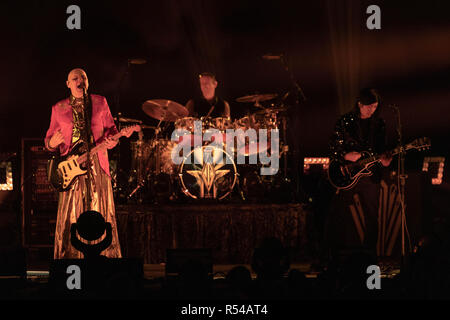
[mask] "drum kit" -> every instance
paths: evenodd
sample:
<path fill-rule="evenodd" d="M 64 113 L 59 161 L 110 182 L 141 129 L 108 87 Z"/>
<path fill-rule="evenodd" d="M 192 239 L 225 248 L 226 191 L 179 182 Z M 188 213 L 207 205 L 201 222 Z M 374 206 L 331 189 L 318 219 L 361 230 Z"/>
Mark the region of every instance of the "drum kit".
<path fill-rule="evenodd" d="M 277 94 L 255 94 L 237 98 L 236 102 L 253 103 L 258 110 L 241 118 L 233 120 L 222 117 L 204 117 L 200 118 L 190 117 L 186 107 L 174 101 L 162 99 L 148 100 L 142 105 L 143 112 L 150 117 L 159 121 L 156 126 L 143 125 L 141 120 L 122 117 L 115 118 L 119 124 L 138 123 L 145 129 L 152 129 L 152 139 L 144 139 L 143 130 L 140 131 L 138 140 L 130 142 L 131 165 L 128 177 L 126 196 L 129 201 L 148 202 L 158 203 L 186 199 L 214 199 L 218 200 L 231 199 L 233 194 L 243 200 L 252 200 L 252 196 L 262 197 L 261 190 L 269 192 L 275 178 L 256 174 L 264 164 L 242 164 L 236 161 L 238 156 L 244 159 L 262 153 L 269 154 L 275 151 L 278 158 L 286 155 L 283 150 L 287 150 L 285 141 L 286 125 L 285 106 L 276 107 L 272 104 L 266 108 L 260 103 L 275 99 Z M 266 129 L 268 142 L 263 144 L 258 140 L 252 140 L 245 136 L 237 135 L 231 139 L 232 146 L 227 145 L 231 140 L 226 138 L 228 132 L 238 132 L 239 128 L 244 132 L 252 128 L 257 132 L 261 129 Z M 282 139 L 275 144 L 280 150 L 271 150 L 271 131 L 277 130 L 277 138 L 279 128 L 283 129 Z M 203 139 L 209 131 L 214 133 L 210 140 Z M 170 136 L 164 131 L 168 128 L 173 129 Z M 274 176 L 280 177 L 280 173 Z"/>

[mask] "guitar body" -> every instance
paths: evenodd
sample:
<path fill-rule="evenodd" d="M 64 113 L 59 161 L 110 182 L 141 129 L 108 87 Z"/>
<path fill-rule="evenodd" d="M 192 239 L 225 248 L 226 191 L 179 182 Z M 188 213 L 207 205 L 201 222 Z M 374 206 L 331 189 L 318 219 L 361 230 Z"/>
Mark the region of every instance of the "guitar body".
<path fill-rule="evenodd" d="M 334 160 L 329 164 L 328 173 L 328 177 L 331 184 L 338 190 L 344 189 L 349 189 L 356 185 L 361 177 L 368 176 L 373 174 L 370 168 L 376 163 L 380 161 L 381 155 L 373 155 L 367 152 L 362 152 L 361 159 L 355 162 L 347 162 L 349 161 L 342 162 Z M 418 150 L 425 150 L 431 146 L 431 142 L 429 138 L 423 137 L 414 140 L 406 145 L 398 147 L 389 152 L 392 156 L 405 151 L 417 149 Z"/>
<path fill-rule="evenodd" d="M 47 168 L 47 176 L 48 180 L 55 189 L 60 192 L 64 191 L 61 187 L 63 183 L 63 179 L 62 175 L 58 172 L 58 165 L 62 160 L 62 158 L 57 156 L 53 156 L 49 161 L 48 159 Z"/>
<path fill-rule="evenodd" d="M 79 145 L 76 145 L 68 156 L 64 157 L 53 157 L 48 163 L 48 178 L 53 187 L 60 192 L 68 190 L 74 182 L 75 178 L 84 174 L 88 171 L 81 167 L 77 161 L 79 157 L 77 153 L 80 147 Z"/>
<path fill-rule="evenodd" d="M 350 189 L 355 186 L 360 179 L 365 176 L 370 176 L 373 174 L 370 170 L 370 166 L 366 167 L 357 165 L 350 163 L 344 163 L 334 160 L 329 164 L 328 173 L 328 177 L 330 182 L 336 189 L 341 190 L 346 190 Z"/>
<path fill-rule="evenodd" d="M 87 153 L 80 152 L 83 145 L 82 143 L 76 143 L 69 154 L 64 157 L 59 157 L 55 156 L 48 161 L 47 170 L 48 179 L 49 181 L 55 189 L 61 192 L 69 189 L 77 177 L 86 174 L 87 169 L 81 165 L 84 163 L 87 158 Z M 117 140 L 122 136 L 129 137 L 133 132 L 142 130 L 138 124 L 134 126 L 128 127 L 123 129 L 112 137 L 112 139 Z M 106 148 L 105 141 L 91 149 L 91 156 L 95 154 L 99 151 Z"/>

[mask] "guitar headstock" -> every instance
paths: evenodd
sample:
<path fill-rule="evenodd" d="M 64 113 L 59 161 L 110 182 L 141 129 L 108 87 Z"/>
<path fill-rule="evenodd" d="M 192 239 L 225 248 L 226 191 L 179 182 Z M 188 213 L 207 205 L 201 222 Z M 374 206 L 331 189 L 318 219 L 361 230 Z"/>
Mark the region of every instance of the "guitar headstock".
<path fill-rule="evenodd" d="M 134 125 L 121 129 L 120 133 L 125 136 L 128 137 L 130 137 L 133 132 L 137 132 L 141 131 L 141 129 L 140 125 L 136 124 L 137 125 Z"/>
<path fill-rule="evenodd" d="M 427 137 L 423 137 L 413 140 L 412 142 L 407 145 L 407 149 L 416 149 L 420 151 L 428 150 L 431 146 L 431 139 Z"/>

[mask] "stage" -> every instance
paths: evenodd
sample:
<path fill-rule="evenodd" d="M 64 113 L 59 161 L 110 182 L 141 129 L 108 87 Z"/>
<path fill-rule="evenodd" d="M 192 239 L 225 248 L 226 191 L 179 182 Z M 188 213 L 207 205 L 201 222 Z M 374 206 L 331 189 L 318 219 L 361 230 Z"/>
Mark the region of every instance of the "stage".
<path fill-rule="evenodd" d="M 203 248 L 211 249 L 213 264 L 249 264 L 254 250 L 265 237 L 277 237 L 289 251 L 291 258 L 296 261 L 309 260 L 313 250 L 312 243 L 312 212 L 308 211 L 304 205 L 299 203 L 291 204 L 259 204 L 255 203 L 239 204 L 212 203 L 204 204 L 196 204 L 136 205 L 116 205 L 116 214 L 120 243 L 124 257 L 138 257 L 143 259 L 144 264 L 158 264 L 166 262 L 166 249 L 196 249 Z"/>

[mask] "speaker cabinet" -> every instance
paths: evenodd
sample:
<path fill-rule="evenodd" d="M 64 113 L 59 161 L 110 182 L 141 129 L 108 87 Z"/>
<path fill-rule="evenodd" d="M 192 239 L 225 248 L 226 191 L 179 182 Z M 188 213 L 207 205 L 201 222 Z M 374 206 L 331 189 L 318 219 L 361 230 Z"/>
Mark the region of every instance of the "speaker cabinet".
<path fill-rule="evenodd" d="M 51 154 L 45 149 L 43 139 L 24 139 L 22 141 L 21 159 L 22 173 L 21 181 L 22 189 L 22 219 L 21 223 L 22 231 L 22 245 L 25 247 L 53 247 L 54 235 L 56 224 L 58 194 L 48 181 L 47 176 L 47 162 L 50 158 Z"/>

